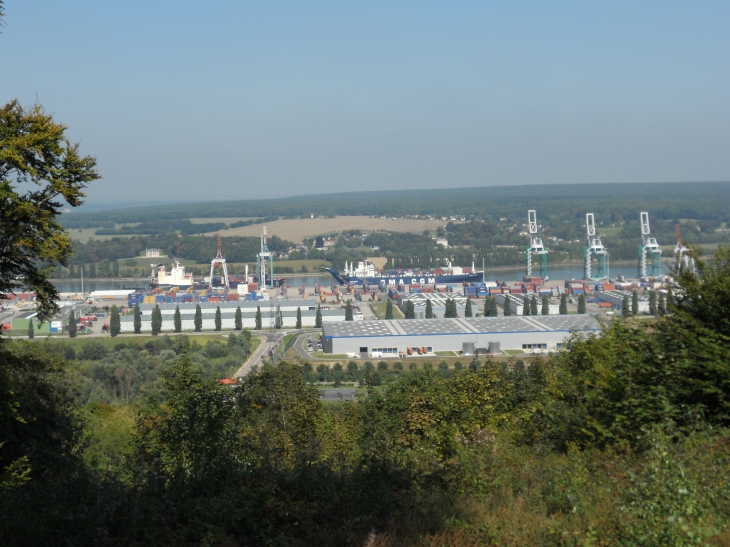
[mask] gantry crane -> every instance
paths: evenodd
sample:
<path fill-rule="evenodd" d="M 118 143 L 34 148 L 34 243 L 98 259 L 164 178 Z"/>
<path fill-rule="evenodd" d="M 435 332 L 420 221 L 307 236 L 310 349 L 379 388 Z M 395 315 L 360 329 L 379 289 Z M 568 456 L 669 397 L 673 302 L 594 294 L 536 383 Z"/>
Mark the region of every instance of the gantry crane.
<path fill-rule="evenodd" d="M 220 234 L 217 235 L 217 253 L 215 258 L 211 262 L 209 282 L 209 290 L 222 290 L 227 291 L 229 287 L 229 281 L 226 262 L 225 258 L 222 257 L 222 243 Z M 222 272 L 221 281 L 221 285 L 214 284 L 214 276 L 216 268 L 220 268 Z"/>
<path fill-rule="evenodd" d="M 587 243 L 585 250 L 584 279 L 588 280 L 599 280 L 607 278 L 608 274 L 608 252 L 603 245 L 595 229 L 594 213 L 588 213 L 586 215 Z M 595 276 L 592 270 L 592 262 L 595 257 L 596 261 L 596 269 Z"/>
<path fill-rule="evenodd" d="M 538 228 L 536 217 L 536 210 L 528 210 L 528 229 L 530 236 L 530 243 L 526 250 L 526 276 L 532 277 L 533 260 L 532 255 L 538 255 L 539 259 L 540 278 L 547 279 L 547 255 L 548 251 L 544 247 L 541 238 L 537 236 Z"/>
<path fill-rule="evenodd" d="M 675 268 L 678 272 L 683 269 L 688 269 L 690 272 L 694 272 L 694 259 L 689 254 L 690 249 L 683 244 L 680 233 L 680 225 L 675 223 L 675 230 L 677 238 L 677 243 L 674 250 L 675 260 Z"/>
<path fill-rule="evenodd" d="M 268 260 L 268 267 L 269 271 L 270 287 L 273 288 L 274 284 L 273 273 L 273 254 L 268 250 L 267 243 L 267 228 L 264 224 L 262 236 L 260 236 L 261 246 L 260 252 L 257 256 L 257 261 L 259 281 L 259 288 L 262 289 L 267 288 L 266 277 L 267 279 L 267 258 Z"/>
<path fill-rule="evenodd" d="M 643 278 L 647 277 L 648 265 L 651 269 L 650 276 L 656 276 L 661 274 L 661 263 L 662 251 L 656 239 L 650 235 L 650 231 L 649 216 L 648 212 L 640 212 L 642 243 L 639 247 L 638 254 L 638 277 Z"/>

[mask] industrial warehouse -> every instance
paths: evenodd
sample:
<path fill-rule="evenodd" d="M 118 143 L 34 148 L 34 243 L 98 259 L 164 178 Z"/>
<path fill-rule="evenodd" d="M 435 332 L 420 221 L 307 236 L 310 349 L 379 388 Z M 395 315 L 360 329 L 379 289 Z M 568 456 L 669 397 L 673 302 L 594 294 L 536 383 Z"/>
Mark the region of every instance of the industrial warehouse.
<path fill-rule="evenodd" d="M 477 352 L 497 354 L 504 350 L 523 350 L 541 352 L 557 350 L 576 331 L 598 333 L 602 326 L 595 317 L 586 315 L 554 316 L 456 318 L 452 319 L 400 320 L 324 323 L 322 336 L 325 352 L 337 354 L 358 354 L 372 357 L 403 356 L 441 351 L 458 351 L 467 354 Z"/>
<path fill-rule="evenodd" d="M 215 312 L 218 307 L 221 312 L 221 329 L 226 330 L 234 330 L 236 308 L 241 308 L 242 327 L 246 329 L 255 329 L 257 307 L 261 309 L 262 328 L 271 328 L 276 322 L 276 316 L 279 315 L 279 328 L 295 328 L 297 319 L 297 309 L 301 310 L 302 327 L 314 327 L 317 307 L 316 303 L 311 300 L 281 300 L 279 301 L 269 301 L 251 302 L 247 301 L 211 303 L 162 303 L 158 304 L 162 317 L 162 331 L 172 331 L 174 327 L 174 316 L 176 308 L 180 308 L 182 331 L 193 331 L 196 306 L 200 304 L 202 315 L 202 330 L 211 330 L 215 329 Z M 321 307 L 322 323 L 345 321 L 345 310 L 339 307 L 333 308 Z M 156 305 L 148 304 L 139 305 L 142 316 L 142 332 L 151 330 L 152 311 Z M 125 315 L 120 317 L 121 332 L 134 332 L 133 315 Z M 355 311 L 353 317 L 362 319 L 362 315 Z"/>

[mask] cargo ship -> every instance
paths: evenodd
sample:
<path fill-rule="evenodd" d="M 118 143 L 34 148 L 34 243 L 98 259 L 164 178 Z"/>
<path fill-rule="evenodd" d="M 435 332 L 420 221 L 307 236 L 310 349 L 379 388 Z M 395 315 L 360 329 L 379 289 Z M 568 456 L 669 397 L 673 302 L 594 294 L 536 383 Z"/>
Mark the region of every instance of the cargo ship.
<path fill-rule="evenodd" d="M 186 273 L 184 266 L 180 265 L 179 261 L 175 260 L 175 265 L 171 268 L 170 272 L 167 272 L 165 266 L 161 264 L 151 264 L 152 274 L 150 281 L 150 288 L 171 288 L 176 287 L 182 290 L 204 288 L 208 285 L 205 282 L 195 283 L 191 273 Z M 158 275 L 155 278 L 155 269 Z"/>
<path fill-rule="evenodd" d="M 367 283 L 373 285 L 383 285 L 387 286 L 425 284 L 454 284 L 468 282 L 480 282 L 484 280 L 484 272 L 475 271 L 473 266 L 470 268 L 452 267 L 450 263 L 444 268 L 436 268 L 432 270 L 422 270 L 418 269 L 406 270 L 377 270 L 370 261 L 360 261 L 356 269 L 352 263 L 346 265 L 342 273 L 333 268 L 325 268 L 335 279 L 340 285 Z"/>

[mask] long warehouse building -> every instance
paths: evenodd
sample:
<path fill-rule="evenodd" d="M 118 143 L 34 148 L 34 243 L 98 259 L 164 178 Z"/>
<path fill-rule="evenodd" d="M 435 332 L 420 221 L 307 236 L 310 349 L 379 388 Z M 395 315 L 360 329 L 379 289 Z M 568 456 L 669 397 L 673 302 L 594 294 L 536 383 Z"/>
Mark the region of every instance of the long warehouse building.
<path fill-rule="evenodd" d="M 469 353 L 464 349 L 499 348 L 494 353 L 505 350 L 553 351 L 561 348 L 563 343 L 576 331 L 591 333 L 600 333 L 601 325 L 595 317 L 588 315 L 560 315 L 556 316 L 528 316 L 463 318 L 418 320 L 395 320 L 329 323 L 323 324 L 322 340 L 326 353 L 343 354 L 353 353 L 375 357 L 408 355 L 408 348 L 426 348 L 429 353 L 440 351 L 462 351 Z"/>

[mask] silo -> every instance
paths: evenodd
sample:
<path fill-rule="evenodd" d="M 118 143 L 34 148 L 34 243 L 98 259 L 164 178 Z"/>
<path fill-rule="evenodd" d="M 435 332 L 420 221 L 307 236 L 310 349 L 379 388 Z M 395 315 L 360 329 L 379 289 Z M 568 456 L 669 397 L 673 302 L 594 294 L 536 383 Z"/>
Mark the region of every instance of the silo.
<path fill-rule="evenodd" d="M 488 350 L 490 355 L 497 355 L 501 353 L 500 344 L 500 342 L 488 342 Z"/>
<path fill-rule="evenodd" d="M 465 355 L 469 356 L 474 355 L 475 351 L 475 343 L 473 342 L 463 342 L 462 345 L 462 354 Z"/>

